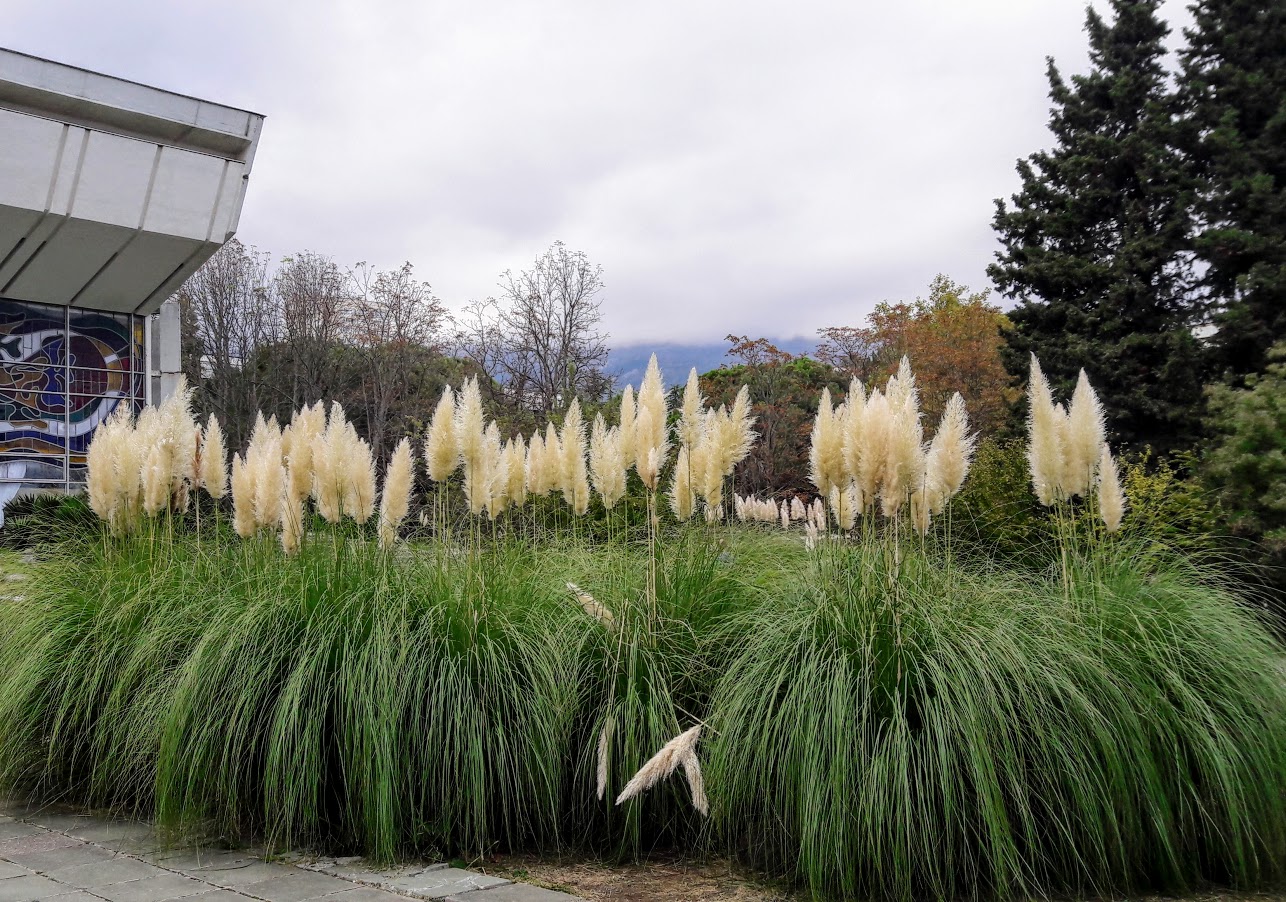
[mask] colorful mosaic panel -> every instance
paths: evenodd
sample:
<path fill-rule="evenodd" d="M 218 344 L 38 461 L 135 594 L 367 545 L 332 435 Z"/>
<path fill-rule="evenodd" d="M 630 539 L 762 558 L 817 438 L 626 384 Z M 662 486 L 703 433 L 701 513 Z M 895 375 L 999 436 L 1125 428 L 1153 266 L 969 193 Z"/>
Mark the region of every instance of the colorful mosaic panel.
<path fill-rule="evenodd" d="M 143 319 L 136 316 L 0 300 L 0 482 L 63 483 L 83 481 L 85 454 L 97 425 L 109 417 L 119 403 L 139 403 L 143 389 Z"/>

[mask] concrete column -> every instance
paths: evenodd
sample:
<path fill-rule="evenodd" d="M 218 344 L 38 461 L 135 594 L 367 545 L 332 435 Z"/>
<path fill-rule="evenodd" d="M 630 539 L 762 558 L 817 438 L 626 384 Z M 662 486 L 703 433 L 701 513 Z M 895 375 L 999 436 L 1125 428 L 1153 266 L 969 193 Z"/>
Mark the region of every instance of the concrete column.
<path fill-rule="evenodd" d="M 181 331 L 180 308 L 177 300 L 171 298 L 163 303 L 153 322 L 151 333 L 152 347 L 149 354 L 152 362 L 152 404 L 160 405 L 175 391 L 182 371 L 181 348 Z"/>

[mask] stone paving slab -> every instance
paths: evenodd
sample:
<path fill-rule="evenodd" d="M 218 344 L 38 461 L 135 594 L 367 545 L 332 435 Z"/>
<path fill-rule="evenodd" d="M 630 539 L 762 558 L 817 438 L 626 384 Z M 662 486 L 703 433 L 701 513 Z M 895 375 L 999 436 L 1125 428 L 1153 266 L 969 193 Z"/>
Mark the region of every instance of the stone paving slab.
<path fill-rule="evenodd" d="M 0 800 L 0 902 L 356 902 L 405 902 L 443 899 L 464 902 L 578 902 L 576 897 L 454 867 L 442 863 L 373 868 L 357 858 L 311 859 L 296 855 L 272 862 L 256 856 L 253 851 L 168 847 L 142 822 L 44 811 Z"/>

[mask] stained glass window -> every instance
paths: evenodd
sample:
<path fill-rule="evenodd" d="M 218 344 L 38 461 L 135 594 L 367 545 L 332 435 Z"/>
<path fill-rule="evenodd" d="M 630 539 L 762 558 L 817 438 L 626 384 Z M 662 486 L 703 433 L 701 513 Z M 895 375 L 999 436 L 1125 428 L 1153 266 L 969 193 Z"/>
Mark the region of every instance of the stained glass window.
<path fill-rule="evenodd" d="M 0 300 L 0 483 L 19 483 L 52 487 L 74 485 L 84 481 L 85 454 L 96 427 L 122 402 L 137 406 L 144 392 L 144 329 L 142 316 Z"/>

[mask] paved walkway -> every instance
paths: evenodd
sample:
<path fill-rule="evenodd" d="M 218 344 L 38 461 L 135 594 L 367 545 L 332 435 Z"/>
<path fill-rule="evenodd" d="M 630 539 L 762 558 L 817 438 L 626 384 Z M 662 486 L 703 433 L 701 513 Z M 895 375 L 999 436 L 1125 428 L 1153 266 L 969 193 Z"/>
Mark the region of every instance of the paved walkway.
<path fill-rule="evenodd" d="M 409 902 L 416 899 L 444 899 L 450 902 L 576 902 L 577 897 L 440 864 L 380 870 L 364 866 L 360 859 L 295 859 L 291 862 L 265 861 L 252 852 L 194 848 L 164 848 L 147 824 L 33 810 L 0 800 L 0 902 L 171 902 L 247 902 Z"/>

